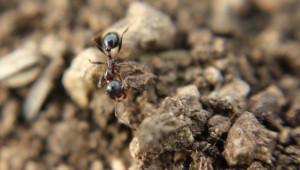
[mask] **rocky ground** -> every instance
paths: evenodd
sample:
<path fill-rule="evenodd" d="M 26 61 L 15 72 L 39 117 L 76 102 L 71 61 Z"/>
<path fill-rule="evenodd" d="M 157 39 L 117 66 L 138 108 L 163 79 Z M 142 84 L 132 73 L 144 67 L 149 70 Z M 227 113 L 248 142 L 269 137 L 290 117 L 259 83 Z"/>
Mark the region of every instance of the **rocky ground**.
<path fill-rule="evenodd" d="M 58 170 L 147 169 L 298 169 L 300 160 L 300 4 L 298 0 L 267 0 L 263 1 L 257 0 L 192 0 L 186 1 L 170 0 L 137 2 L 130 0 L 89 0 L 85 1 L 51 0 L 10 0 L 1 0 L 0 6 L 0 170 L 39 170 L 54 169 Z M 124 34 L 122 48 L 119 54 L 118 70 L 123 80 L 122 84 L 128 95 L 127 99 L 117 104 L 106 95 L 104 88 L 97 88 L 98 81 L 106 66 L 93 64 L 89 61 L 98 61 L 105 62 L 106 58 L 93 44 L 91 40 L 97 34 L 104 35 L 108 32 L 114 31 L 121 35 L 128 26 L 129 30 Z M 119 115 L 119 119 L 114 116 L 115 109 Z"/>

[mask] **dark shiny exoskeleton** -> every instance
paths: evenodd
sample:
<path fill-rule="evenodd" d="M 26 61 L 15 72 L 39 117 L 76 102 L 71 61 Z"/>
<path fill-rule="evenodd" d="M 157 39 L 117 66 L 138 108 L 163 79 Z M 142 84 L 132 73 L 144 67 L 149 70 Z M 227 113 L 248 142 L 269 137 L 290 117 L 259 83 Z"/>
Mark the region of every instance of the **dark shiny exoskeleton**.
<path fill-rule="evenodd" d="M 105 88 L 106 92 L 112 99 L 116 101 L 124 96 L 125 92 L 120 81 L 113 80 L 108 83 L 107 84 Z"/>
<path fill-rule="evenodd" d="M 111 91 L 106 90 L 111 88 L 110 87 L 116 86 L 117 82 L 120 86 L 122 83 L 122 79 L 120 75 L 118 73 L 118 68 L 116 64 L 117 58 L 112 56 L 112 50 L 116 49 L 118 53 L 121 50 L 122 46 L 122 38 L 125 32 L 127 32 L 128 28 L 129 27 L 127 27 L 120 37 L 116 32 L 110 32 L 106 34 L 103 38 L 99 35 L 94 37 L 94 43 L 97 48 L 103 53 L 107 56 L 106 67 L 104 74 L 101 77 L 98 83 L 98 87 L 100 88 L 106 85 L 105 89 L 108 95 L 115 101 L 120 101 L 127 98 L 127 95 L 125 91 L 122 86 L 116 89 L 111 89 L 116 91 Z M 96 64 L 103 64 L 105 63 L 99 62 L 92 62 L 91 60 L 91 63 Z"/>
<path fill-rule="evenodd" d="M 93 40 L 96 47 L 103 53 L 107 56 L 106 65 L 106 68 L 98 83 L 98 87 L 100 88 L 104 86 L 105 84 L 105 90 L 108 96 L 115 101 L 115 116 L 124 121 L 127 125 L 131 127 L 129 123 L 121 118 L 118 114 L 117 109 L 117 102 L 119 102 L 127 98 L 127 95 L 123 87 L 122 83 L 122 79 L 120 75 L 118 73 L 118 68 L 116 63 L 117 59 L 112 53 L 112 51 L 116 51 L 117 55 L 120 50 L 121 50 L 122 44 L 122 38 L 125 32 L 127 32 L 127 31 L 129 27 L 127 27 L 123 32 L 121 36 L 120 36 L 115 32 L 110 32 L 106 34 L 103 38 L 99 35 L 95 36 Z M 106 63 L 98 62 L 89 61 L 94 64 L 104 64 Z"/>

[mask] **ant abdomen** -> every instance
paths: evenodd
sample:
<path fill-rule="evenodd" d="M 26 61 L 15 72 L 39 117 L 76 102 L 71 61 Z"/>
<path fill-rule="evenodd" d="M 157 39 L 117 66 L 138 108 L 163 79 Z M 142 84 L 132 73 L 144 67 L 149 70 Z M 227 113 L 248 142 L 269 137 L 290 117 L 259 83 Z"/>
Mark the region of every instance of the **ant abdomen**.
<path fill-rule="evenodd" d="M 113 100 L 118 101 L 126 98 L 127 96 L 122 86 L 121 82 L 120 82 L 116 80 L 111 80 L 113 81 L 108 82 L 105 88 L 106 93 L 110 96 Z"/>

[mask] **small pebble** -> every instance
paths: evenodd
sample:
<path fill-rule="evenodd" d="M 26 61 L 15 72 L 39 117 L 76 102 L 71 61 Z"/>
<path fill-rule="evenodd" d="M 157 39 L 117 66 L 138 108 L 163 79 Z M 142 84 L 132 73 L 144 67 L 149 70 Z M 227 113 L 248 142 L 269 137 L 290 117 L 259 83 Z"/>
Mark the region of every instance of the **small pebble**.
<path fill-rule="evenodd" d="M 211 85 L 215 86 L 217 89 L 220 88 L 223 82 L 223 78 L 221 72 L 216 68 L 211 66 L 204 69 L 204 76 L 208 83 Z"/>
<path fill-rule="evenodd" d="M 278 134 L 275 132 L 269 130 L 262 126 L 257 120 L 251 112 L 245 112 L 238 118 L 230 130 L 226 142 L 225 148 L 223 154 L 227 162 L 230 166 L 247 164 L 251 164 L 253 160 L 257 159 L 262 161 L 270 165 L 272 164 L 272 152 L 275 146 Z"/>
<path fill-rule="evenodd" d="M 116 158 L 114 158 L 111 162 L 111 169 L 114 170 L 126 170 L 126 168 L 122 161 L 120 159 Z"/>
<path fill-rule="evenodd" d="M 176 93 L 178 96 L 183 95 L 189 95 L 193 97 L 195 97 L 196 100 L 199 100 L 200 98 L 200 93 L 197 87 L 198 86 L 192 85 L 188 85 L 183 87 L 177 88 L 177 92 Z"/>
<path fill-rule="evenodd" d="M 220 138 L 222 134 L 227 133 L 229 131 L 231 123 L 228 117 L 223 116 L 219 115 L 215 115 L 209 119 L 207 123 L 209 133 L 211 137 L 216 138 Z"/>

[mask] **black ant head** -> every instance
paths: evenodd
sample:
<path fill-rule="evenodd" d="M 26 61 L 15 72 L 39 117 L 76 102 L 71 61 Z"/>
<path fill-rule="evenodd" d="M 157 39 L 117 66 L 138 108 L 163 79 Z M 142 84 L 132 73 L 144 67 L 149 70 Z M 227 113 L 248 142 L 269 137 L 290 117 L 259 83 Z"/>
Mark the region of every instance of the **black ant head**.
<path fill-rule="evenodd" d="M 121 97 L 122 95 L 123 97 L 124 91 L 122 87 L 122 85 L 119 81 L 115 80 L 111 80 L 113 81 L 108 82 L 105 88 L 106 92 L 111 98 L 115 100 L 116 99 Z"/>
<path fill-rule="evenodd" d="M 123 32 L 120 37 L 116 32 L 110 32 L 105 35 L 103 39 L 101 36 L 101 34 L 99 34 L 93 37 L 93 42 L 96 47 L 103 53 L 107 55 L 112 55 L 111 52 L 111 50 L 116 48 L 117 47 L 118 47 L 116 52 L 118 53 L 121 50 L 122 46 L 122 39 L 124 34 L 128 31 L 129 27 L 129 25 Z"/>
<path fill-rule="evenodd" d="M 109 51 L 114 48 L 118 47 L 120 42 L 119 37 L 119 35 L 118 34 L 114 32 L 109 32 L 111 33 L 108 33 L 104 36 L 103 41 L 104 46 L 106 51 Z"/>

